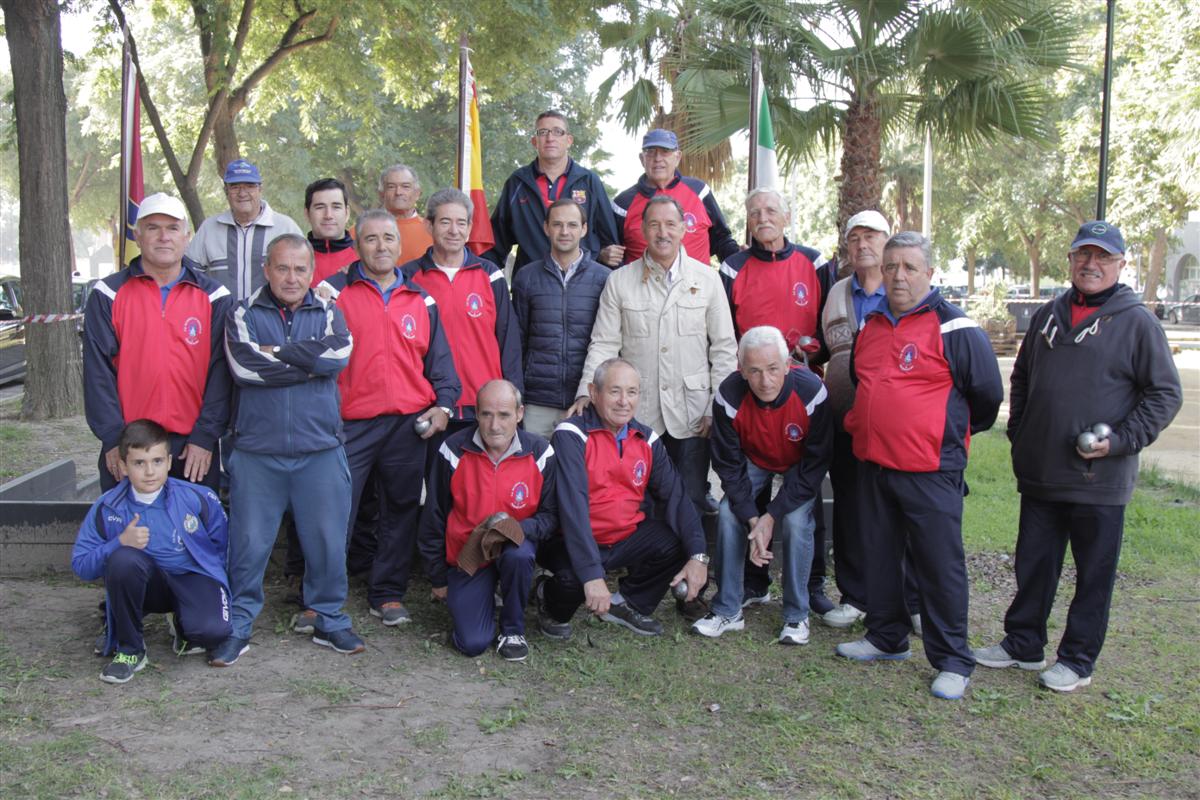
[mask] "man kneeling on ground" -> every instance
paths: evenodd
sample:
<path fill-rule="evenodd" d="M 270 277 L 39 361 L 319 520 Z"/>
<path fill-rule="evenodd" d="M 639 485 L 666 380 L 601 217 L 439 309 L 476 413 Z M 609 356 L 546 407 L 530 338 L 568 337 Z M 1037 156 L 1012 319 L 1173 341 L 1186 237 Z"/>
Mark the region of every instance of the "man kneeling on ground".
<path fill-rule="evenodd" d="M 722 382 L 713 403 L 712 461 L 725 489 L 718 520 L 718 590 L 711 613 L 691 626 L 694 633 L 715 638 L 727 630 L 743 630 L 743 567 L 749 543 L 751 562 L 765 567 L 772 558 L 770 545 L 778 523 L 783 566 L 783 602 L 784 624 L 778 642 L 788 645 L 804 645 L 809 641 L 809 595 L 807 590 L 814 545 L 814 514 L 823 512 L 813 504 L 831 457 L 832 431 L 825 386 L 812 372 L 802 368 L 789 369 L 789 347 L 780 330 L 769 325 L 748 329 L 739 343 L 738 369 Z M 769 490 L 774 475 L 782 475 L 782 487 L 761 514 L 755 500 L 764 487 Z"/>
<path fill-rule="evenodd" d="M 171 459 L 166 428 L 145 418 L 130 423 L 121 434 L 117 452 L 126 477 L 96 501 L 85 518 L 72 551 L 72 569 L 83 580 L 105 579 L 107 637 L 100 654 L 116 653 L 100 675 L 102 681 L 123 685 L 148 664 L 143 636 L 143 618 L 146 613 L 167 613 L 177 655 L 191 654 L 219 644 L 230 634 L 230 602 L 226 572 L 227 518 L 215 494 L 205 486 L 170 477 Z"/>
<path fill-rule="evenodd" d="M 498 655 L 509 661 L 523 661 L 528 654 L 523 617 L 531 585 L 537 545 L 548 538 L 559 525 L 554 500 L 554 451 L 543 437 L 518 429 L 525 409 L 515 385 L 503 379 L 485 382 L 477 394 L 475 424 L 448 437 L 441 445 L 428 479 L 427 499 L 419 533 L 419 546 L 427 564 L 435 598 L 446 601 L 454 622 L 453 645 L 466 656 L 476 656 L 496 642 Z M 494 598 L 498 582 L 503 604 L 497 641 Z"/>
<path fill-rule="evenodd" d="M 707 579 L 708 558 L 699 517 L 658 434 L 635 419 L 641 382 L 637 368 L 624 359 L 611 358 L 598 365 L 589 388 L 591 406 L 559 424 L 552 439 L 558 465 L 556 493 L 564 536 L 548 541 L 539 557 L 542 564 L 554 573 L 553 579 L 539 588 L 539 623 L 544 634 L 561 639 L 570 636 L 569 621 L 581 602 L 602 619 L 624 626 L 641 635 L 659 635 L 663 626 L 651 616 L 668 587 L 687 580 L 687 601 L 693 600 Z M 648 518 L 644 512 L 647 489 L 664 509 L 664 520 Z M 610 594 L 604 573 L 623 567 L 627 569 L 618 593 Z"/>

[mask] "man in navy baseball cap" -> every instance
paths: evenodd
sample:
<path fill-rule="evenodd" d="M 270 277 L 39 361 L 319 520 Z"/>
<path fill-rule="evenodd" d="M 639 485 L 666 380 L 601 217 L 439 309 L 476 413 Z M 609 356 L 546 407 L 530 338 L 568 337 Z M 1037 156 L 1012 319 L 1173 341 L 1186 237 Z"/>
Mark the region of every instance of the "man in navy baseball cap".
<path fill-rule="evenodd" d="M 1124 254 L 1126 249 L 1125 241 L 1120 231 L 1115 225 L 1102 221 L 1089 221 L 1082 224 L 1069 248 L 1072 253 L 1087 245 L 1092 245 L 1100 248 L 1111 254 Z"/>

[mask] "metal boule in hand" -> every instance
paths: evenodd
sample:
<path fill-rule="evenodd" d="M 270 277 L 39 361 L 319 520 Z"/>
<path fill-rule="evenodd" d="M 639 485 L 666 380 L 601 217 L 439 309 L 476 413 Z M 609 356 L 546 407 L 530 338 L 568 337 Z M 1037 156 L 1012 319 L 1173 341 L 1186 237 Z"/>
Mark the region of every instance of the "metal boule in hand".
<path fill-rule="evenodd" d="M 1094 425 L 1091 430 L 1100 441 L 1106 440 L 1110 437 L 1112 430 L 1108 424 L 1101 422 Z"/>
<path fill-rule="evenodd" d="M 682 601 L 686 600 L 689 589 L 686 579 L 682 579 L 672 587 L 672 592 L 675 599 Z"/>
<path fill-rule="evenodd" d="M 1076 440 L 1076 445 L 1079 451 L 1086 453 L 1090 453 L 1094 450 L 1096 445 L 1099 440 L 1096 434 L 1090 430 L 1080 433 Z"/>
<path fill-rule="evenodd" d="M 432 427 L 432 419 L 418 419 L 414 424 L 414 432 L 418 435 L 423 435 Z"/>

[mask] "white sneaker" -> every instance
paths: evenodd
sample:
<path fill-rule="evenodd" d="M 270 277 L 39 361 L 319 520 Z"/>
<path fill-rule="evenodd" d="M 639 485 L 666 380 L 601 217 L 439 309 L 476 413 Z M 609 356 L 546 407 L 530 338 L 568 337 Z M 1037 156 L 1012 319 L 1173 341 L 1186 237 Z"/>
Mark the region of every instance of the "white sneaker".
<path fill-rule="evenodd" d="M 962 699 L 969 683 L 969 677 L 946 671 L 940 671 L 930 686 L 932 695 L 940 699 L 955 700 Z"/>
<path fill-rule="evenodd" d="M 1046 659 L 1037 662 L 1023 661 L 1014 658 L 999 644 L 986 647 L 973 649 L 973 654 L 978 665 L 990 668 L 1001 669 L 1015 666 L 1022 670 L 1030 671 L 1046 669 Z"/>
<path fill-rule="evenodd" d="M 829 627 L 841 629 L 850 627 L 857 622 L 865 618 L 865 612 L 849 603 L 843 603 L 820 617 L 821 621 Z"/>
<path fill-rule="evenodd" d="M 1053 667 L 1040 673 L 1039 680 L 1043 686 L 1058 692 L 1070 692 L 1077 688 L 1090 685 L 1093 678 L 1080 676 L 1064 664 L 1056 663 Z"/>
<path fill-rule="evenodd" d="M 809 641 L 809 624 L 806 619 L 797 623 L 789 623 L 784 625 L 778 639 L 779 643 L 785 645 L 806 645 Z"/>
<path fill-rule="evenodd" d="M 745 629 L 744 616 L 740 613 L 735 617 L 730 618 L 721 616 L 715 613 L 710 613 L 692 624 L 691 629 L 693 633 L 710 638 L 717 638 L 727 631 L 739 631 Z"/>

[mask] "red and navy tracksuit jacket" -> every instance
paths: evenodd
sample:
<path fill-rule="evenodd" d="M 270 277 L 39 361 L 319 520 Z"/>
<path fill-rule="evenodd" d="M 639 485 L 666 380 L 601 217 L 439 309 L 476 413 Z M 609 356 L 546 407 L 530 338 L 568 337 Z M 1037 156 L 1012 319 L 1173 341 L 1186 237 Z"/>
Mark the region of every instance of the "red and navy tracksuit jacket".
<path fill-rule="evenodd" d="M 777 521 L 816 496 L 832 457 L 832 425 L 826 388 L 818 377 L 808 370 L 797 367 L 790 370 L 779 394 L 772 402 L 764 403 L 757 398 L 740 372 L 734 372 L 721 383 L 713 402 L 713 425 L 710 443 L 713 465 L 734 513 L 745 523 L 759 514 L 746 467 L 747 459 L 765 471 L 783 475 L 782 488 L 766 509 Z"/>
<path fill-rule="evenodd" d="M 239 392 L 233 423 L 235 447 L 241 451 L 284 456 L 295 456 L 328 450 L 344 443 L 337 377 L 348 364 L 354 344 L 342 312 L 311 289 L 294 312 L 277 302 L 268 282 L 236 306 L 227 319 L 225 344 L 229 366 Z M 259 347 L 264 345 L 280 347 L 277 353 L 264 353 Z"/>
<path fill-rule="evenodd" d="M 827 263 L 817 268 L 820 252 L 785 240 L 784 247 L 777 251 L 769 251 L 754 239 L 750 248 L 732 254 L 722 262 L 719 272 L 729 302 L 737 339 L 753 327 L 768 325 L 778 328 L 784 336 L 790 351 L 794 351 L 801 336 L 808 336 L 814 340 L 805 350 L 811 354 L 820 351 L 823 338 L 820 321 L 829 290 L 837 276 Z"/>
<path fill-rule="evenodd" d="M 917 306 L 895 319 L 887 308 L 869 314 L 858 334 L 852 353 L 850 374 L 857 386 L 854 404 L 845 419 L 845 429 L 853 437 L 854 457 L 891 469 L 910 472 L 959 471 L 966 467 L 970 435 L 991 428 L 1004 395 L 998 365 L 987 337 L 977 324 L 933 289 Z"/>
<path fill-rule="evenodd" d="M 676 171 L 675 178 L 663 189 L 656 188 L 643 174 L 636 185 L 618 194 L 612 201 L 620 239 L 625 248 L 624 263 L 629 263 L 641 257 L 646 249 L 646 242 L 642 230 L 642 219 L 646 203 L 658 193 L 673 197 L 682 207 L 686 232 L 682 242 L 684 248 L 690 257 L 705 263 L 714 255 L 723 261 L 739 250 L 739 245 L 733 237 L 709 187 L 700 179 L 682 176 Z"/>
<path fill-rule="evenodd" d="M 343 268 L 355 262 L 358 258 L 353 239 L 347 230 L 340 239 L 326 239 L 316 238 L 311 231 L 307 237 L 314 250 L 314 272 L 311 286 L 316 286 Z"/>
<path fill-rule="evenodd" d="M 645 517 L 652 498 L 665 506 L 664 521 L 684 543 L 684 552 L 690 554 L 706 552 L 703 530 L 693 503 L 688 499 L 682 481 L 660 438 L 652 429 L 635 420 L 628 423 L 626 436 L 620 444 L 591 407 L 559 424 L 552 438 L 557 464 L 556 493 L 563 536 L 574 571 L 582 583 L 605 576 L 598 548 L 612 546 L 629 537 Z"/>
<path fill-rule="evenodd" d="M 520 332 L 513 310 L 502 268 L 465 250 L 465 262 L 452 281 L 434 264 L 431 247 L 424 256 L 403 266 L 405 276 L 429 293 L 437 302 L 457 373 L 462 383 L 462 393 L 455 413 L 459 419 L 473 418 L 477 390 L 488 381 L 502 378 L 512 382 L 523 393 Z"/>
<path fill-rule="evenodd" d="M 85 313 L 84 346 L 85 411 L 89 426 L 107 451 L 116 446 L 126 423 L 147 417 L 173 433 L 186 436 L 188 442 L 211 452 L 227 426 L 230 410 L 231 380 L 225 361 L 224 322 L 233 300 L 227 288 L 198 270 L 196 263 L 184 257 L 180 275 L 163 304 L 161 290 L 154 279 L 142 271 L 140 255 L 126 268 L 99 281 L 89 296 Z"/>
<path fill-rule="evenodd" d="M 363 277 L 361 265 L 356 263 L 345 273 L 335 274 L 323 284 L 335 293 L 337 307 L 342 313 L 355 342 L 349 363 L 338 377 L 342 419 L 370 419 L 383 415 L 400 415 L 421 412 L 434 405 L 454 409 L 461 390 L 436 302 L 418 286 L 404 278 L 397 268 L 397 284 L 392 290 L 387 304 L 376 283 Z"/>
<path fill-rule="evenodd" d="M 475 527 L 490 515 L 502 511 L 519 521 L 525 538 L 537 544 L 549 538 L 559 528 L 555 496 L 555 451 L 544 438 L 521 429 L 516 434 L 521 449 L 496 464 L 474 440 L 477 428 L 472 426 L 450 436 L 442 443 L 428 478 L 427 497 L 419 531 L 419 546 L 434 587 L 447 586 L 447 570 L 457 566 L 459 553 Z"/>

